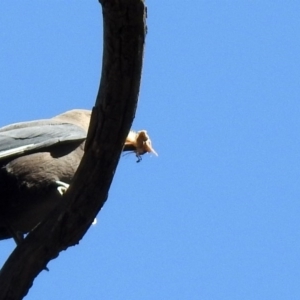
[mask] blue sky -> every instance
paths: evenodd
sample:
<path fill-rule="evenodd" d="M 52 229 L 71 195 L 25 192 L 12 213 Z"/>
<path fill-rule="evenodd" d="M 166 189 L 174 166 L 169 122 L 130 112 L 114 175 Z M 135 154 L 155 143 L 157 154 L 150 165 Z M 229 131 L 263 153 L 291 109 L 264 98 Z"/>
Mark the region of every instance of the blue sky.
<path fill-rule="evenodd" d="M 299 1 L 158 1 L 148 0 L 148 31 L 139 106 L 133 128 L 138 130 L 147 128 L 159 157 L 145 156 L 139 165 L 132 154 L 122 157 L 106 204 L 98 216 L 98 224 L 90 229 L 78 246 L 70 248 L 49 264 L 50 272 L 42 272 L 35 282 L 27 299 L 202 299 L 206 300 L 261 299 L 300 299 L 300 168 L 300 117 L 300 40 Z M 15 1 L 0 3 L 0 126 L 19 121 L 50 117 L 73 108 L 91 108 L 95 102 L 101 69 L 102 45 L 102 19 L 100 5 L 95 1 Z M 13 241 L 1 241 L 0 259 L 2 264 L 14 247 Z"/>

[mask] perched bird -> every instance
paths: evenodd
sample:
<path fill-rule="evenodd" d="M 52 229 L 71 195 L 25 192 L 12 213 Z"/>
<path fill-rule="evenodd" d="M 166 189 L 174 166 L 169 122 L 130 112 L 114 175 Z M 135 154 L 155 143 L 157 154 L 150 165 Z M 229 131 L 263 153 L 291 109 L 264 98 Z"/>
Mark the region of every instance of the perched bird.
<path fill-rule="evenodd" d="M 0 240 L 13 237 L 17 240 L 21 237 L 17 233 L 26 233 L 33 229 L 59 202 L 64 189 L 68 187 L 79 165 L 84 153 L 84 146 L 91 115 L 90 111 L 77 109 L 68 111 L 53 118 L 13 124 L 0 128 Z M 143 153 L 151 152 L 157 155 L 151 145 L 151 141 L 145 130 L 135 132 L 131 130 L 124 144 L 124 151 L 131 151 L 135 152 L 139 162 Z"/>

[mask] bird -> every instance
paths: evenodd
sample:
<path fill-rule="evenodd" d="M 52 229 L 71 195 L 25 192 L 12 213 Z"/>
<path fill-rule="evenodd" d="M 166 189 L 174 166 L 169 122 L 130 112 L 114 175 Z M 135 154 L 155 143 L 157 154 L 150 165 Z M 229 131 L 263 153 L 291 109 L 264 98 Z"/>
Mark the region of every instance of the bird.
<path fill-rule="evenodd" d="M 37 226 L 61 200 L 63 194 L 70 184 L 84 154 L 84 147 L 91 116 L 91 111 L 82 109 L 73 109 L 49 119 L 44 119 L 26 122 L 17 123 L 0 128 L 0 240 L 14 238 L 17 244 L 22 240 L 23 236 Z M 137 162 L 141 162 L 141 155 L 148 153 L 157 154 L 153 148 L 147 130 L 135 131 L 131 130 L 126 139 L 123 151 L 133 151 L 137 157 Z"/>

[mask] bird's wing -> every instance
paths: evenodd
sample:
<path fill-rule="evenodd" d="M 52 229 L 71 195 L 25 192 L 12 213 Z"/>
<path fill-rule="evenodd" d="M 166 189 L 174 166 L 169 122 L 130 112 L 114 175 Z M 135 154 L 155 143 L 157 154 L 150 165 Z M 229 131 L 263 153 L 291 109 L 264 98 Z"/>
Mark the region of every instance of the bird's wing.
<path fill-rule="evenodd" d="M 38 121 L 19 123 L 0 128 L 0 160 L 2 160 L 12 156 L 19 156 L 31 152 L 35 152 L 36 150 L 52 146 L 61 143 L 84 140 L 87 135 L 86 131 L 80 127 L 73 124 L 60 122 L 53 120 L 41 120 Z"/>

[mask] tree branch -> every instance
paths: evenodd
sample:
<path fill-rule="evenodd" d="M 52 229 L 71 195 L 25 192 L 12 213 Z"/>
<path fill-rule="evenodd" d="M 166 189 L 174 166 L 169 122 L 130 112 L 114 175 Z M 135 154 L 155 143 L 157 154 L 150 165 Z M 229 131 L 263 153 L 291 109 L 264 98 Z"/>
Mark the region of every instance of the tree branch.
<path fill-rule="evenodd" d="M 88 229 L 94 218 L 106 201 L 109 189 L 117 166 L 124 142 L 133 121 L 136 108 L 140 83 L 146 28 L 145 22 L 146 10 L 143 0 L 100 0 L 103 12 L 104 32 L 104 44 L 102 74 L 99 90 L 95 106 L 93 110 L 89 131 L 86 143 L 86 151 L 72 183 L 59 206 L 38 226 L 24 240 L 13 252 L 1 270 L 0 275 L 0 299 L 22 299 L 27 293 L 32 284 L 34 279 L 46 266 L 49 261 L 58 256 L 60 251 L 78 243 Z"/>

